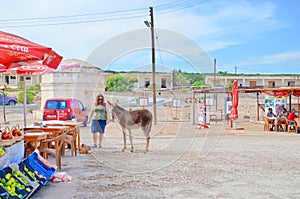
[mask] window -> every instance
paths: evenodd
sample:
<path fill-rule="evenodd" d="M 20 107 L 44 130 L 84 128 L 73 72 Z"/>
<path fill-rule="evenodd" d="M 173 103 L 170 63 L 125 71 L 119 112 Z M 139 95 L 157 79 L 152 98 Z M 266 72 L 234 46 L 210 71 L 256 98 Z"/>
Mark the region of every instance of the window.
<path fill-rule="evenodd" d="M 256 87 L 256 81 L 250 81 L 250 87 Z"/>
<path fill-rule="evenodd" d="M 295 81 L 289 81 L 288 84 L 288 86 L 294 87 L 295 85 Z"/>
<path fill-rule="evenodd" d="M 52 100 L 53 101 L 48 101 L 46 105 L 46 108 L 49 109 L 66 109 L 67 107 L 67 103 L 66 101 L 62 101 Z"/>
<path fill-rule="evenodd" d="M 145 78 L 145 88 L 149 88 L 148 87 L 150 84 L 150 79 L 149 78 Z"/>
<path fill-rule="evenodd" d="M 268 87 L 271 88 L 275 88 L 275 81 L 269 81 L 268 83 Z"/>
<path fill-rule="evenodd" d="M 162 78 L 161 81 L 161 88 L 167 88 L 166 85 L 166 79 Z"/>

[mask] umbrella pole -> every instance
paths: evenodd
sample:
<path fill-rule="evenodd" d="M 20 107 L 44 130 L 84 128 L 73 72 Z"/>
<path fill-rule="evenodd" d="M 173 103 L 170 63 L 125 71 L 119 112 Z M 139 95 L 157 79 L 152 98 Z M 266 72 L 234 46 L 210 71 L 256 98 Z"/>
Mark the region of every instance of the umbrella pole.
<path fill-rule="evenodd" d="M 26 93 L 26 74 L 24 77 L 23 92 L 24 92 L 23 95 L 23 100 L 24 110 L 22 111 L 24 111 L 23 115 L 24 113 L 24 127 L 26 127 L 26 98 L 27 100 Z"/>

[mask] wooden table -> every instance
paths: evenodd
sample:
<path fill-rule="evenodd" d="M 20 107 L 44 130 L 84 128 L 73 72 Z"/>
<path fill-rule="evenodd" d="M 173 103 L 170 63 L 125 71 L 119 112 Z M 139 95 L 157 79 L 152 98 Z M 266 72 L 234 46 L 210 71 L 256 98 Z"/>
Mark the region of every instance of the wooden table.
<path fill-rule="evenodd" d="M 32 142 L 34 143 L 34 150 L 37 149 L 38 145 L 38 144 L 41 140 L 46 139 L 49 134 L 50 133 L 44 132 L 28 132 L 26 133 L 25 131 L 24 138 L 25 143 Z"/>
<path fill-rule="evenodd" d="M 41 131 L 51 133 L 47 136 L 53 138 L 59 136 L 59 135 L 64 133 L 69 132 L 70 128 L 69 126 L 49 126 L 45 127 L 35 126 L 28 126 L 23 129 L 24 133 L 25 132 L 28 130 L 39 130 Z M 58 143 L 55 143 L 55 147 L 57 150 L 58 146 Z"/>
<path fill-rule="evenodd" d="M 42 124 L 49 127 L 55 125 L 63 125 L 71 127 L 69 128 L 71 129 L 75 129 L 73 130 L 77 131 L 77 140 L 78 148 L 79 150 L 81 146 L 80 144 L 81 140 L 80 139 L 80 127 L 82 124 L 82 122 L 68 121 L 54 120 L 50 120 L 52 121 L 45 121 L 41 122 L 44 123 Z"/>

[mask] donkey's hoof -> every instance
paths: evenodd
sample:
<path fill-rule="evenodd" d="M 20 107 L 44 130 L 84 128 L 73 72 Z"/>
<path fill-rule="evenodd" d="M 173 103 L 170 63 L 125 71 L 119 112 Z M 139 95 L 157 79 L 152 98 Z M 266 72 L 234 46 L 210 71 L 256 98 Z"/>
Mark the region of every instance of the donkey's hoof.
<path fill-rule="evenodd" d="M 124 148 L 123 147 L 122 152 L 125 152 L 126 148 Z"/>
<path fill-rule="evenodd" d="M 134 152 L 134 149 L 131 149 L 130 152 Z"/>

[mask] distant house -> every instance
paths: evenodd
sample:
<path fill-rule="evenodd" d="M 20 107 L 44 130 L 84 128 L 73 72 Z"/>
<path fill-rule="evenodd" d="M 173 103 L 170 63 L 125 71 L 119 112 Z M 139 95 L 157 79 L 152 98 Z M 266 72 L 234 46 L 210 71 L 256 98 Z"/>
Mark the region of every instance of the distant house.
<path fill-rule="evenodd" d="M 25 78 L 25 76 L 21 75 L 7 74 L 0 73 L 0 85 L 2 85 L 6 84 L 11 88 L 17 88 L 19 82 L 24 82 Z M 33 86 L 40 83 L 41 81 L 41 76 L 26 76 L 26 84 L 28 86 Z"/>
<path fill-rule="evenodd" d="M 221 87 L 233 82 L 235 80 L 237 80 L 240 87 L 267 87 L 272 88 L 279 87 L 296 86 L 300 86 L 300 76 L 294 75 L 296 76 L 290 75 L 283 76 L 271 75 L 263 75 L 259 76 L 249 75 L 250 76 L 242 75 L 234 75 L 230 76 L 216 76 L 216 78 L 213 76 L 206 76 L 205 79 L 205 83 L 210 85 L 212 86 Z"/>
<path fill-rule="evenodd" d="M 135 88 L 146 88 L 153 83 L 152 73 L 150 72 L 122 72 L 118 73 L 112 72 L 103 72 L 102 75 L 106 83 L 107 78 L 111 77 L 117 74 L 121 74 L 122 76 L 126 76 L 132 78 L 137 78 L 138 82 L 135 84 Z M 173 74 L 171 73 L 162 73 L 160 72 L 155 74 L 155 79 L 156 87 L 159 89 L 169 88 L 170 90 L 173 86 Z"/>

